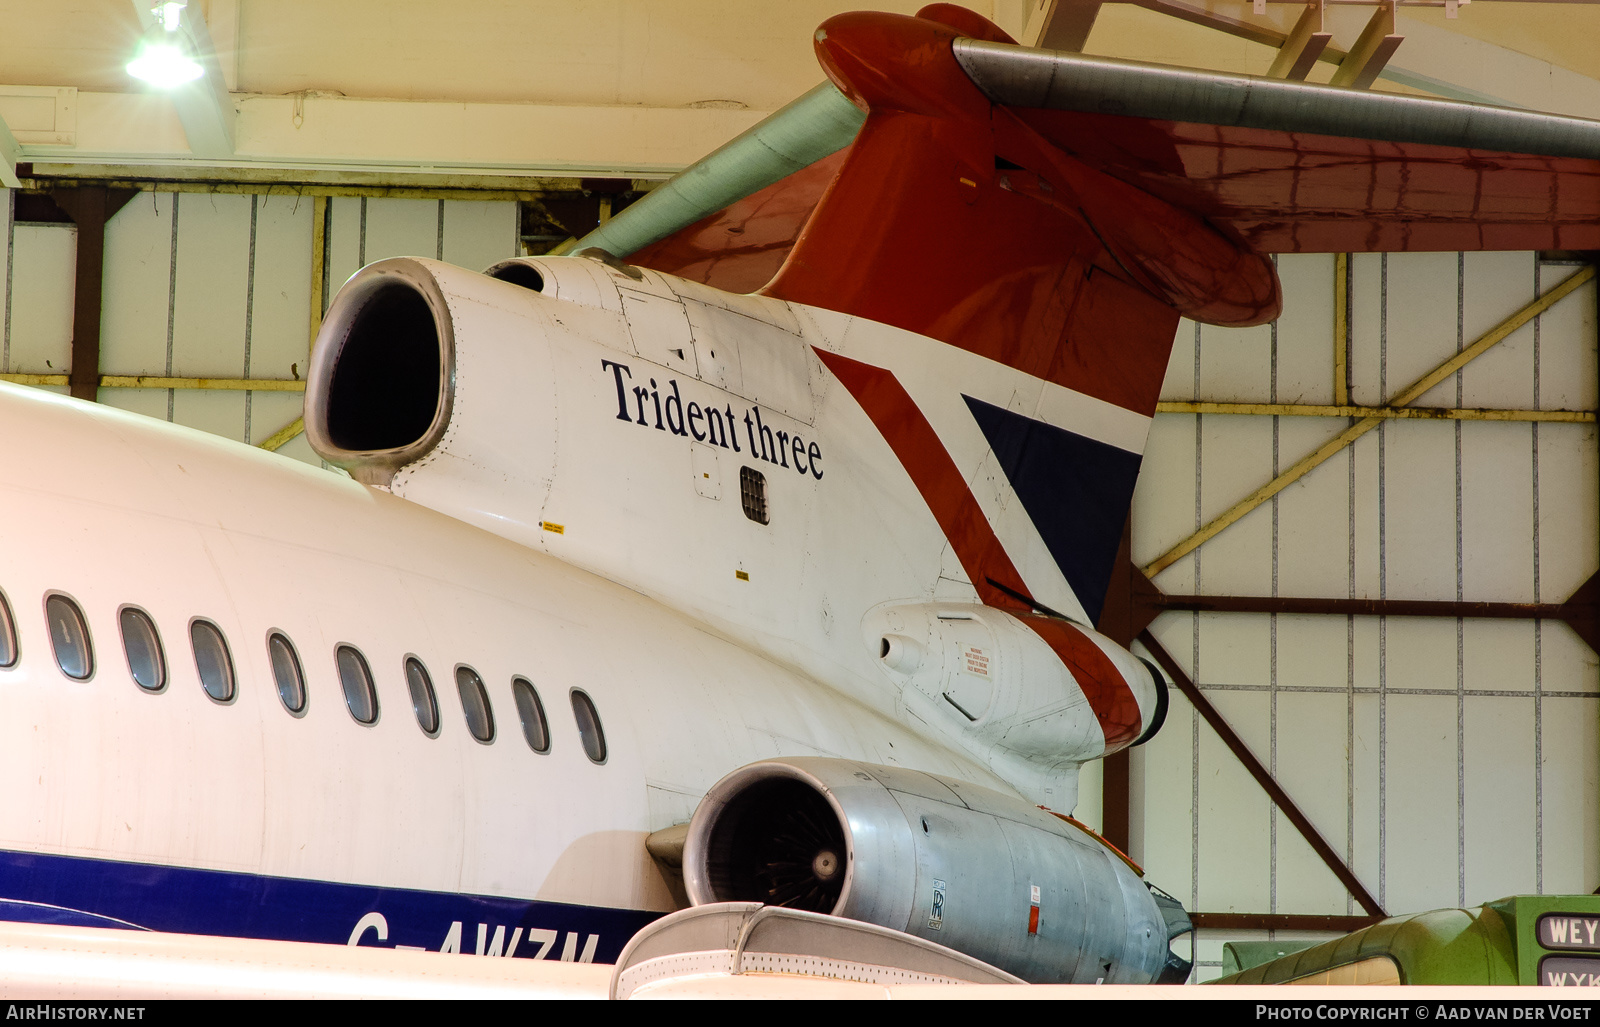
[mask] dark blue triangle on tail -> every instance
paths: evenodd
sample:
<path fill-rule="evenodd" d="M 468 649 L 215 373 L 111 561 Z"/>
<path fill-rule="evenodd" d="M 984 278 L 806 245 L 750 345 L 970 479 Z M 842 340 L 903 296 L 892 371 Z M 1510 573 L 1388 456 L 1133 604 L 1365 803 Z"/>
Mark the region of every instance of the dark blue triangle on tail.
<path fill-rule="evenodd" d="M 1024 508 L 1084 608 L 1091 624 L 1098 622 L 1112 572 L 1141 461 L 1141 456 L 972 398 L 963 396 Z"/>

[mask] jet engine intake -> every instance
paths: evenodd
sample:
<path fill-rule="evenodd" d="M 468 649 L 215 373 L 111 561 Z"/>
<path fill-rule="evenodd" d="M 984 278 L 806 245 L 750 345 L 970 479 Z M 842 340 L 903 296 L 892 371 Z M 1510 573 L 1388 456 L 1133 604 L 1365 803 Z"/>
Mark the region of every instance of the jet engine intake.
<path fill-rule="evenodd" d="M 457 517 L 486 509 L 500 514 L 526 505 L 535 509 L 554 457 L 554 381 L 548 362 L 552 301 L 539 290 L 547 283 L 537 266 L 518 264 L 506 279 L 481 275 L 434 260 L 404 256 L 376 262 L 358 271 L 337 294 L 323 321 L 307 374 L 305 425 L 309 443 L 324 459 L 349 471 L 358 481 L 387 488 Z M 414 481 L 425 466 L 428 481 Z M 510 494 L 529 482 L 525 495 Z"/>
<path fill-rule="evenodd" d="M 725 777 L 710 790 L 693 815 L 683 853 L 684 880 L 691 903 L 757 901 L 877 924 L 956 949 L 1034 983 L 1146 983 L 1186 979 L 1190 964 L 1170 952 L 1169 939 L 1188 929 L 1187 919 L 1163 909 L 1123 856 L 1086 831 L 1016 797 L 947 778 L 911 770 L 830 758 L 790 758 L 753 763 Z"/>

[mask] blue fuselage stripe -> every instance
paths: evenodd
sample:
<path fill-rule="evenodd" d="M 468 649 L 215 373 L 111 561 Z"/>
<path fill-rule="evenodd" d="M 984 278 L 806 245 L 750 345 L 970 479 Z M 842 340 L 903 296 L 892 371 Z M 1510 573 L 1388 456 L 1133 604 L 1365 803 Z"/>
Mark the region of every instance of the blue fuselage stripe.
<path fill-rule="evenodd" d="M 137 926 L 155 931 L 345 944 L 362 918 L 377 912 L 385 923 L 387 938 L 380 940 L 376 929 L 364 932 L 363 944 L 417 947 L 439 952 L 454 937 L 460 952 L 476 953 L 481 936 L 493 940 L 499 927 L 507 944 L 517 936 L 516 956 L 555 958 L 585 953 L 594 934 L 592 961 L 614 963 L 627 939 L 661 913 L 521 899 L 371 886 L 109 860 L 0 850 L 0 918 L 83 926 Z"/>

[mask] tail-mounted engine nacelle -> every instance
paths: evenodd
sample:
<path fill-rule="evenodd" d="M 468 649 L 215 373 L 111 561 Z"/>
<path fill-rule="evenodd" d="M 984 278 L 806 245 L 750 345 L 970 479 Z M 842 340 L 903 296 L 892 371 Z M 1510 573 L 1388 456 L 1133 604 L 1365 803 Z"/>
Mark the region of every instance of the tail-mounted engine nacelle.
<path fill-rule="evenodd" d="M 474 523 L 490 522 L 496 530 L 520 540 L 538 536 L 538 523 L 520 523 L 521 510 L 536 518 L 551 480 L 556 457 L 556 385 L 550 340 L 563 331 L 558 316 L 573 306 L 543 295 L 536 267 L 518 267 L 512 280 L 478 274 L 437 261 L 409 257 L 381 260 L 360 270 L 341 289 L 327 312 L 312 355 L 307 380 L 305 427 L 309 443 L 326 460 L 344 468 L 359 481 L 391 489 L 411 500 Z"/>
<path fill-rule="evenodd" d="M 722 779 L 710 790 L 693 815 L 683 853 L 684 880 L 691 902 L 755 901 L 841 916 L 899 930 L 961 951 L 1035 983 L 1144 983 L 1185 979 L 1189 965 L 1169 952 L 1168 941 L 1189 926 L 1169 898 L 1159 903 L 1122 857 L 1089 833 L 1017 798 L 932 774 L 838 759 L 796 758 L 753 763 Z"/>
<path fill-rule="evenodd" d="M 1052 768 L 1099 758 L 1151 738 L 1163 724 L 1168 702 L 1166 681 L 1153 666 L 1096 632 L 1056 617 L 1011 613 L 978 603 L 889 603 L 871 610 L 863 620 L 864 641 L 876 654 L 883 672 L 899 687 L 902 706 L 916 718 L 962 746 L 1032 798 L 1054 808 L 1073 808 L 1070 796 L 1030 788 L 1028 767 L 1045 776 Z"/>

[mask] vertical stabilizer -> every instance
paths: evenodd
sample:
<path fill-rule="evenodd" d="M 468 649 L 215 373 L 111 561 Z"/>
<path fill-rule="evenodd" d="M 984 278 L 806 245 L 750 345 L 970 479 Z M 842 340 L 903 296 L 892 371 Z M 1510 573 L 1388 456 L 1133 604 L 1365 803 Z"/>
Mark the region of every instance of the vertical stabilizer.
<path fill-rule="evenodd" d="M 1271 264 L 1181 209 L 1088 167 L 1058 149 L 977 90 L 951 54 L 954 39 L 980 34 L 983 22 L 966 12 L 958 19 L 938 5 L 915 18 L 881 14 L 847 14 L 829 20 L 815 34 L 818 56 L 838 89 L 868 113 L 865 124 L 766 294 L 910 330 L 1042 379 L 1042 399 L 1019 410 L 962 397 L 1006 481 L 1091 621 L 1101 608 L 1180 312 L 1216 321 L 1249 320 L 1277 301 Z M 950 541 L 986 602 L 985 578 L 1011 567 L 951 535 Z M 1136 432 L 1085 433 L 1084 423 L 1137 421 Z M 942 523 L 952 519 L 923 488 Z M 1014 551 L 1026 543 L 1001 536 L 999 544 Z M 987 484 L 969 475 L 969 489 L 980 492 Z M 1005 39 L 991 25 L 985 39 Z"/>

